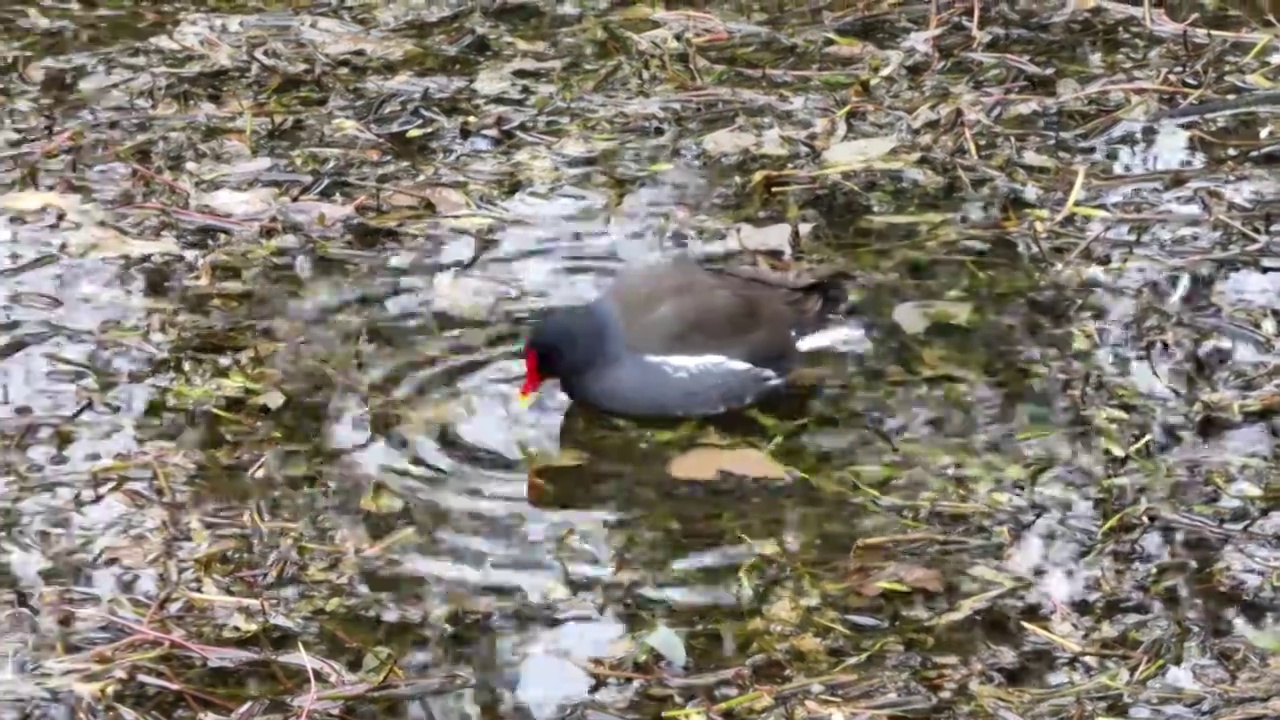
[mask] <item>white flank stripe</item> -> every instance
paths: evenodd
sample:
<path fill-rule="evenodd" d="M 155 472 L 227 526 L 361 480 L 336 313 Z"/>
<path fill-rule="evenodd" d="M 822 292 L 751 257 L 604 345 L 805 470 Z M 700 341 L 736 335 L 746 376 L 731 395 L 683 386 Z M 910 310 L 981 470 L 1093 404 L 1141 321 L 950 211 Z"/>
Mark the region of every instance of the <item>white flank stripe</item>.
<path fill-rule="evenodd" d="M 717 374 L 722 373 L 728 374 L 755 373 L 764 376 L 778 377 L 776 373 L 766 368 L 759 367 L 744 361 L 719 355 L 644 355 L 645 361 L 660 366 L 667 372 L 677 377 L 689 377 L 705 373 Z"/>

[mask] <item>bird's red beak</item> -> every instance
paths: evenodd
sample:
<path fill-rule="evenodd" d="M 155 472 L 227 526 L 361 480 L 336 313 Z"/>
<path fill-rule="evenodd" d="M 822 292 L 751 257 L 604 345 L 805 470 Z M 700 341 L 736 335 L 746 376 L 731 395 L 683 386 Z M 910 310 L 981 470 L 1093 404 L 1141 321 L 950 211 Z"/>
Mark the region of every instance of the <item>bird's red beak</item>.
<path fill-rule="evenodd" d="M 530 349 L 526 351 L 525 358 L 526 373 L 525 380 L 519 392 L 519 399 L 522 406 L 528 408 L 532 403 L 540 386 L 544 380 L 538 369 L 538 360 L 536 352 Z"/>

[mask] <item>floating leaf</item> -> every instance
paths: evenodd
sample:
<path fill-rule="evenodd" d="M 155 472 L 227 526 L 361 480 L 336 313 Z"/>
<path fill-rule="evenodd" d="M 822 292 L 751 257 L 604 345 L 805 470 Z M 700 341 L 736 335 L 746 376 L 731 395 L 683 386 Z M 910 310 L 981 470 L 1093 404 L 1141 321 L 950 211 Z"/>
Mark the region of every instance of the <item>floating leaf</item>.
<path fill-rule="evenodd" d="M 730 237 L 736 240 L 737 245 L 743 249 L 755 253 L 778 253 L 788 258 L 791 254 L 791 238 L 793 230 L 791 225 L 784 223 L 780 223 L 762 227 L 757 227 L 746 223 L 742 223 L 735 226 L 730 232 Z"/>
<path fill-rule="evenodd" d="M 652 648 L 675 666 L 683 667 L 687 661 L 687 653 L 683 641 L 678 634 L 665 625 L 660 625 L 642 639 L 642 643 Z"/>

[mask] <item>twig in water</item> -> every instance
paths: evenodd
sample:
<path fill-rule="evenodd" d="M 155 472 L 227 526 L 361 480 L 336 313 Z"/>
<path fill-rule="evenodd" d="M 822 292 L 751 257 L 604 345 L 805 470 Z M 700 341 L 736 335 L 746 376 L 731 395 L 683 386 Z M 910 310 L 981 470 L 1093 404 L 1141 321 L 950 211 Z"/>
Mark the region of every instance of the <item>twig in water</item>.
<path fill-rule="evenodd" d="M 309 680 L 309 692 L 305 703 L 299 715 L 299 720 L 306 720 L 315 701 L 317 693 L 317 685 L 315 679 L 314 671 L 302 642 L 298 641 L 298 648 L 306 667 Z"/>

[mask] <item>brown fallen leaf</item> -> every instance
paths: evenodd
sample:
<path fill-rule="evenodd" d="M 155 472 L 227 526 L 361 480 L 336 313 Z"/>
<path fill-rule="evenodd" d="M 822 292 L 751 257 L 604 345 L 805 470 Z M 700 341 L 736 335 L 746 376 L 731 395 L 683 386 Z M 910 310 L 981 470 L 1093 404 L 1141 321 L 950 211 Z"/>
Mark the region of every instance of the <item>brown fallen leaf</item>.
<path fill-rule="evenodd" d="M 360 508 L 366 512 L 373 514 L 394 514 L 400 512 L 405 507 L 405 501 L 397 494 L 382 483 L 374 481 L 360 501 Z"/>
<path fill-rule="evenodd" d="M 546 500 L 548 496 L 549 490 L 547 483 L 538 476 L 533 468 L 527 471 L 526 497 L 529 502 L 535 505 Z"/>
<path fill-rule="evenodd" d="M 822 367 L 804 367 L 802 368 L 797 368 L 788 373 L 787 382 L 793 385 L 819 385 L 825 382 L 837 379 L 837 374 L 832 368 Z"/>
<path fill-rule="evenodd" d="M 81 204 L 78 196 L 48 191 L 21 190 L 7 193 L 0 195 L 0 209 L 11 212 L 20 213 L 34 212 L 50 206 L 69 212 Z"/>
<path fill-rule="evenodd" d="M 587 453 L 571 448 L 565 448 L 553 453 L 549 453 L 533 451 L 527 458 L 534 469 L 549 467 L 576 467 L 587 463 L 590 459 Z"/>
<path fill-rule="evenodd" d="M 915 590 L 937 593 L 944 591 L 942 575 L 939 570 L 907 563 L 889 563 L 876 569 L 862 568 L 854 574 L 863 576 L 855 581 L 858 592 L 866 597 L 875 597 L 886 591 L 901 592 L 911 592 Z"/>
<path fill-rule="evenodd" d="M 765 606 L 762 610 L 762 616 L 771 622 L 795 625 L 799 623 L 803 614 L 800 606 L 793 598 L 784 596 Z"/>
<path fill-rule="evenodd" d="M 705 446 L 692 449 L 672 459 L 667 466 L 668 473 L 675 478 L 685 480 L 703 480 L 708 481 L 717 479 L 721 473 L 725 473 L 753 478 L 782 480 L 788 478 L 786 468 L 761 451 L 750 448 L 739 448 L 731 449 Z"/>
<path fill-rule="evenodd" d="M 472 204 L 465 194 L 455 189 L 443 186 L 429 187 L 422 190 L 421 194 L 429 200 L 435 208 L 436 212 L 441 215 L 447 215 L 462 212 L 468 210 Z"/>
<path fill-rule="evenodd" d="M 524 456 L 528 465 L 526 491 L 528 501 L 536 505 L 549 499 L 553 490 L 543 476 L 546 471 L 566 467 L 576 467 L 585 464 L 589 459 L 586 453 L 572 449 L 564 449 L 553 455 L 538 453 L 535 449 Z"/>

